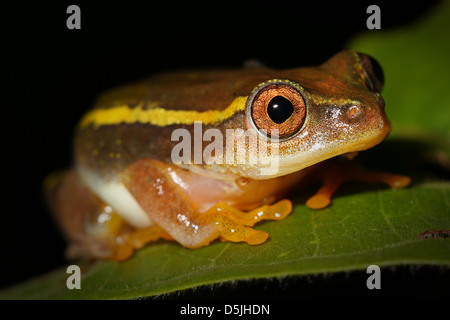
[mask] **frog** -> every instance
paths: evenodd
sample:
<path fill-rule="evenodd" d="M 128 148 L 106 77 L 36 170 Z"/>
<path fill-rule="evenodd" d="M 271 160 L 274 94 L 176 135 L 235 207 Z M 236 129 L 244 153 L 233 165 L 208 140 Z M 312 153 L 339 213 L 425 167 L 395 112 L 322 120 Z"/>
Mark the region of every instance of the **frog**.
<path fill-rule="evenodd" d="M 262 220 L 283 220 L 294 210 L 289 195 L 312 183 L 321 183 L 319 190 L 306 201 L 306 206 L 315 211 L 330 206 L 332 196 L 343 182 L 354 181 L 386 184 L 392 188 L 404 188 L 410 183 L 410 178 L 402 175 L 366 170 L 350 161 L 359 153 L 381 143 L 389 134 L 391 126 L 385 112 L 385 102 L 381 95 L 384 79 L 382 68 L 372 56 L 351 50 L 342 50 L 318 66 L 278 69 L 263 66 L 232 69 L 188 70 L 163 73 L 108 91 L 99 96 L 93 108 L 84 115 L 75 129 L 73 148 L 74 167 L 47 179 L 46 186 L 48 201 L 55 218 L 68 242 L 67 255 L 72 258 L 127 260 L 138 250 L 156 241 L 174 241 L 185 248 L 196 249 L 221 241 L 243 242 L 249 245 L 263 245 L 270 238 L 268 233 L 253 227 Z M 179 150 L 183 134 L 202 138 L 192 150 Z M 226 139 L 217 139 L 220 135 L 228 137 L 228 132 L 234 142 L 257 137 L 258 144 L 246 144 L 240 149 Z M 216 148 L 208 156 L 198 159 L 211 145 L 213 135 Z M 250 157 L 237 159 L 243 151 L 248 156 L 261 156 L 262 161 L 249 161 Z M 192 140 L 184 139 L 184 146 L 192 146 Z"/>

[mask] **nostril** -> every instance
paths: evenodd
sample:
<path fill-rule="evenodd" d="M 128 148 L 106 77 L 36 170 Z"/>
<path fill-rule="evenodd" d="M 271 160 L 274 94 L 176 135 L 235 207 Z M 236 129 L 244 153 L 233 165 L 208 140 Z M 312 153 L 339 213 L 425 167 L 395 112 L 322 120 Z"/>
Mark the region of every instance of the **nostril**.
<path fill-rule="evenodd" d="M 352 119 L 358 117 L 361 113 L 361 108 L 359 106 L 353 105 L 349 107 L 347 111 L 347 116 Z"/>

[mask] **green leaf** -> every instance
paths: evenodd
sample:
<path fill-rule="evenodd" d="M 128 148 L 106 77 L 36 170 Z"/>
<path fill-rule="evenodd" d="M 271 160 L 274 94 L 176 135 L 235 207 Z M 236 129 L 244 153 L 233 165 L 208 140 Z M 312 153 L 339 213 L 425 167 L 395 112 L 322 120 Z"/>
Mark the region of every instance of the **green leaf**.
<path fill-rule="evenodd" d="M 92 265 L 82 265 L 81 290 L 68 290 L 66 286 L 66 269 L 60 269 L 46 276 L 3 292 L 0 298 L 59 299 L 120 299 L 156 295 L 201 285 L 239 279 L 277 277 L 363 269 L 372 264 L 383 266 L 405 264 L 423 264 L 450 265 L 450 242 L 446 239 L 421 239 L 418 235 L 427 230 L 450 229 L 450 185 L 446 183 L 431 182 L 421 184 L 405 190 L 392 190 L 375 188 L 359 194 L 358 188 L 347 188 L 346 193 L 336 198 L 331 207 L 319 212 L 312 211 L 303 205 L 303 198 L 298 202 L 293 213 L 283 221 L 265 223 L 259 227 L 271 235 L 270 241 L 260 246 L 249 246 L 245 244 L 219 243 L 197 250 L 185 249 L 175 243 L 161 243 L 149 246 L 140 251 L 131 259 L 122 263 L 112 262 L 99 262 Z"/>
<path fill-rule="evenodd" d="M 102 261 L 91 264 L 79 263 L 82 269 L 81 290 L 69 290 L 66 286 L 67 274 L 64 268 L 0 292 L 0 299 L 122 299 L 157 295 L 202 285 L 234 280 L 316 274 L 366 269 L 371 263 L 381 266 L 404 265 L 439 265 L 450 266 L 450 238 L 420 238 L 423 231 L 450 230 L 450 183 L 441 178 L 448 173 L 450 149 L 450 130 L 448 109 L 450 102 L 448 83 L 450 48 L 447 41 L 450 28 L 450 2 L 442 2 L 438 8 L 423 20 L 410 27 L 390 32 L 370 32 L 355 39 L 349 46 L 354 49 L 371 54 L 379 60 L 386 73 L 386 85 L 384 95 L 387 105 L 387 113 L 395 128 L 390 138 L 379 146 L 360 154 L 359 159 L 368 168 L 406 174 L 413 178 L 412 186 L 401 190 L 392 190 L 382 186 L 369 186 L 358 183 L 349 183 L 337 193 L 330 208 L 314 212 L 303 204 L 315 189 L 309 189 L 292 196 L 295 211 L 283 221 L 260 223 L 256 228 L 270 233 L 269 241 L 259 246 L 251 246 L 240 243 L 215 243 L 207 247 L 195 250 L 186 249 L 177 244 L 162 241 L 138 251 L 132 259 L 121 263 Z"/>
<path fill-rule="evenodd" d="M 378 60 L 382 66 L 385 73 L 385 87 L 383 91 L 383 96 L 386 102 L 386 113 L 394 125 L 392 135 L 399 134 L 403 132 L 421 130 L 450 138 L 450 113 L 448 112 L 450 104 L 449 84 L 450 64 L 448 60 L 450 56 L 449 35 L 450 31 L 450 5 L 449 1 L 443 1 L 440 5 L 434 8 L 432 12 L 413 25 L 392 31 L 382 31 L 374 32 L 368 31 L 351 41 L 349 48 L 370 54 Z"/>

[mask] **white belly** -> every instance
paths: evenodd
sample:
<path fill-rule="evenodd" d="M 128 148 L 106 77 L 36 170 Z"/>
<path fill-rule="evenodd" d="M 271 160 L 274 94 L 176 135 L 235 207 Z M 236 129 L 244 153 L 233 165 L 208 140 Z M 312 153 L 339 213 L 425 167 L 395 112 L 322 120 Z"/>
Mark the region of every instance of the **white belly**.
<path fill-rule="evenodd" d="M 143 228 L 152 226 L 154 224 L 150 218 L 141 207 L 131 194 L 122 183 L 113 180 L 109 181 L 106 181 L 102 179 L 97 175 L 91 171 L 81 168 L 77 168 L 83 182 L 102 200 L 113 208 L 114 211 L 118 213 L 121 217 L 131 225 L 137 228 Z"/>

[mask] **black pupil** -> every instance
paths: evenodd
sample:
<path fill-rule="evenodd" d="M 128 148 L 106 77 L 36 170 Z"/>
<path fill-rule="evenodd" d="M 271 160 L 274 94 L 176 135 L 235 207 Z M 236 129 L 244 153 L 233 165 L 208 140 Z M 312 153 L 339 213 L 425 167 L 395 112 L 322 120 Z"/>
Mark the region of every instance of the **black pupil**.
<path fill-rule="evenodd" d="M 291 102 L 287 99 L 281 96 L 276 96 L 270 100 L 267 110 L 268 114 L 272 121 L 273 121 L 278 124 L 285 122 L 292 114 L 294 110 L 294 108 Z"/>

